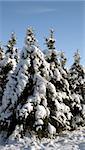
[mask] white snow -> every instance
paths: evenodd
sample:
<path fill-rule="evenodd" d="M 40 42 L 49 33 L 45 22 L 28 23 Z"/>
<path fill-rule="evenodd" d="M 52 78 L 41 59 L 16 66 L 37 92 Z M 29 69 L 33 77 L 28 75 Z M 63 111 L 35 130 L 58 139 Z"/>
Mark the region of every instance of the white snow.
<path fill-rule="evenodd" d="M 0 150 L 17 150 L 15 149 L 20 150 L 85 150 L 85 129 L 83 128 L 82 128 L 79 130 L 69 132 L 71 131 L 65 131 L 61 134 L 60 135 L 56 135 L 56 137 L 52 138 L 43 138 L 39 140 L 35 135 L 32 135 L 32 137 L 29 133 L 28 136 L 23 137 L 23 140 L 21 137 L 17 137 L 18 139 L 18 140 L 13 138 L 12 136 L 10 137 L 9 138 L 8 142 L 6 142 L 3 146 L 3 142 L 1 142 L 1 133 L 0 136 Z M 18 126 L 17 128 L 17 132 L 19 132 Z M 15 133 L 15 138 L 17 135 L 17 133 Z"/>
<path fill-rule="evenodd" d="M 56 133 L 56 128 L 54 126 L 49 123 L 48 124 L 48 131 L 51 136 L 55 135 Z"/>
<path fill-rule="evenodd" d="M 35 118 L 36 120 L 39 119 L 44 119 L 47 115 L 47 113 L 45 107 L 41 105 L 37 105 L 35 114 Z"/>
<path fill-rule="evenodd" d="M 27 116 L 28 118 L 29 112 L 30 114 L 33 109 L 33 104 L 28 101 L 29 102 L 25 102 L 27 103 L 22 107 L 23 108 L 19 110 L 19 116 L 24 117 L 26 120 Z"/>
<path fill-rule="evenodd" d="M 36 83 L 34 91 L 34 94 L 39 93 L 39 95 L 44 95 L 42 96 L 46 95 L 46 85 L 47 81 L 40 75 L 37 73 L 36 75 L 35 73 L 34 80 L 35 84 Z"/>
<path fill-rule="evenodd" d="M 54 75 L 57 81 L 60 81 L 62 77 L 58 69 L 56 68 L 54 71 Z"/>

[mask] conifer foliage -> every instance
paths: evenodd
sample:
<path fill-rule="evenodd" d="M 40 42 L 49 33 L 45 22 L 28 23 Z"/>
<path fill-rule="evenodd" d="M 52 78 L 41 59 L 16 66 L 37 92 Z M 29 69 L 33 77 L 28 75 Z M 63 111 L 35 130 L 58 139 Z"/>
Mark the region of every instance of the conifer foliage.
<path fill-rule="evenodd" d="M 70 89 L 72 97 L 72 101 L 71 106 L 72 112 L 75 117 L 73 119 L 74 125 L 76 128 L 77 124 L 79 126 L 80 124 L 84 124 L 85 122 L 85 68 L 81 65 L 80 64 L 80 55 L 78 50 L 77 50 L 74 55 L 74 62 L 69 71 L 69 81 Z"/>
<path fill-rule="evenodd" d="M 3 51 L 3 49 L 0 45 L 0 56 L 1 54 L 0 63 L 0 83 L 2 84 L 1 87 L 2 90 L 0 92 L 0 104 L 2 100 L 1 101 L 3 94 L 3 93 L 5 89 L 6 83 L 8 82 L 10 74 L 12 74 L 15 69 L 17 62 L 18 64 L 19 57 L 17 49 L 15 46 L 16 42 L 16 38 L 14 32 L 13 34 L 12 32 L 11 37 L 4 49 L 6 48 L 7 49 Z"/>
<path fill-rule="evenodd" d="M 74 56 L 74 63 L 68 71 L 65 65 L 67 60 L 63 51 L 60 52 L 56 50 L 55 43 L 54 35 L 54 31 L 50 29 L 50 35 L 45 41 L 47 48 L 47 53 L 45 54 L 41 51 L 38 45 L 33 29 L 29 27 L 26 32 L 25 43 L 20 55 L 20 57 L 17 49 L 15 46 L 16 42 L 16 38 L 14 33 L 12 33 L 11 37 L 6 47 L 6 51 L 3 50 L 2 46 L 0 46 L 0 132 L 6 131 L 7 137 L 11 135 L 15 136 L 16 139 L 18 135 L 22 136 L 29 132 L 34 131 L 40 137 L 57 134 L 55 133 L 66 129 L 70 130 L 80 126 L 85 126 L 85 69 L 80 63 L 80 55 L 78 49 Z"/>

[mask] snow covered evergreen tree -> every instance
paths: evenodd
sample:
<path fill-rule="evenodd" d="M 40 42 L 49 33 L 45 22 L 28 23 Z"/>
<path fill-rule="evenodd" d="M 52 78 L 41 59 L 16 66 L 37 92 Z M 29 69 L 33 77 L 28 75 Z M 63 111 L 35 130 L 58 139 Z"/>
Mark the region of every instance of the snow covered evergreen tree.
<path fill-rule="evenodd" d="M 56 49 L 55 48 L 54 43 L 55 45 L 55 40 L 53 36 L 53 30 L 52 30 L 49 38 L 46 39 L 46 44 L 48 48 L 48 51 L 46 59 L 50 65 L 50 69 L 52 70 L 53 76 L 52 76 L 50 81 L 51 83 L 54 87 L 56 92 L 56 96 L 53 102 L 51 95 L 50 96 L 48 92 L 49 98 L 48 96 L 50 106 L 52 109 L 52 114 L 53 122 L 56 122 L 56 125 L 54 124 L 57 128 L 58 127 L 57 125 L 61 126 L 61 128 L 66 127 L 64 128 L 69 128 L 71 119 L 72 117 L 72 115 L 70 111 L 69 104 L 71 97 L 69 89 L 68 77 L 68 73 L 65 67 L 66 57 L 65 59 L 64 53 L 62 57 L 62 62 L 60 63 L 58 57 L 59 55 Z M 66 114 L 65 109 L 67 110 L 68 114 L 68 115 Z M 62 63 L 64 64 L 61 65 L 61 63 Z M 52 101 L 49 100 L 51 99 Z M 59 108 L 60 106 L 60 110 Z M 52 44 L 49 44 L 50 43 Z M 70 121 L 67 121 L 68 120 Z"/>
<path fill-rule="evenodd" d="M 36 47 L 36 40 L 33 33 L 32 29 L 29 28 L 27 31 L 26 37 L 25 40 L 25 46 L 24 50 L 28 51 L 30 60 L 30 65 L 29 72 L 30 76 L 29 83 L 25 88 L 25 89 L 22 94 L 20 98 L 20 100 L 23 102 L 24 100 L 24 103 L 22 103 L 17 107 L 17 112 L 18 118 L 23 125 L 24 129 L 24 133 L 25 132 L 28 130 L 34 130 L 38 132 L 38 130 L 42 130 L 44 123 L 45 118 L 48 117 L 49 113 L 49 111 L 47 107 L 46 90 L 46 85 L 52 73 L 50 70 L 49 65 L 45 60 L 44 58 L 44 54 L 41 51 L 37 45 Z M 28 86 L 30 91 L 29 93 L 28 91 Z"/>
<path fill-rule="evenodd" d="M 61 53 L 56 50 L 55 45 L 54 47 L 55 41 L 53 34 L 53 30 L 52 30 L 49 38 L 46 39 L 46 44 L 49 49 L 48 50 L 48 52 L 47 57 L 48 57 L 47 61 L 50 63 L 50 69 L 51 69 L 53 73 L 53 77 L 51 79 L 51 83 L 53 83 L 56 88 L 57 93 L 58 92 L 63 91 L 61 92 L 66 92 L 66 96 L 67 95 L 71 96 L 69 95 L 70 93 L 69 89 L 68 76 L 68 72 L 66 68 L 65 69 L 66 58 L 63 52 L 61 52 Z M 49 48 L 48 45 L 52 40 L 54 42 L 51 44 L 49 44 L 50 45 L 52 46 Z M 59 59 L 59 54 L 60 53 L 60 62 Z M 49 62 L 48 60 L 49 58 L 50 60 Z M 66 98 L 65 100 L 67 101 Z"/>
<path fill-rule="evenodd" d="M 17 64 L 19 60 L 19 58 L 18 49 L 15 47 L 16 43 L 16 37 L 14 32 L 12 32 L 10 40 L 9 40 L 7 45 L 6 46 L 7 50 L 6 48 L 6 53 L 5 54 L 8 59 L 11 59 L 12 62 L 14 60 Z"/>
<path fill-rule="evenodd" d="M 4 57 L 4 51 L 0 42 L 0 62 Z"/>
<path fill-rule="evenodd" d="M 6 56 L 4 56 L 2 61 L 1 59 L 0 66 L 0 73 L 2 77 L 1 82 L 3 82 L 3 84 L 1 86 L 2 90 L 0 95 L 0 99 L 2 99 L 3 93 L 7 82 L 8 82 L 10 74 L 13 73 L 14 68 L 15 70 L 16 65 L 18 62 L 19 54 L 18 56 L 17 48 L 15 48 L 16 40 L 15 34 L 13 32 L 10 39 L 11 40 L 9 40 L 7 45 L 6 46 L 7 50 L 6 48 L 6 51 L 4 55 Z"/>
<path fill-rule="evenodd" d="M 74 58 L 74 62 L 69 71 L 69 75 L 70 73 L 69 78 L 70 88 L 72 96 L 71 110 L 73 114 L 74 117 L 73 118 L 74 125 L 72 122 L 74 128 L 80 125 L 85 124 L 85 68 L 81 65 L 80 64 L 80 55 L 78 49 L 75 53 Z M 83 119 L 82 117 L 83 115 Z"/>
<path fill-rule="evenodd" d="M 55 63 L 55 65 L 58 65 L 58 58 L 57 60 L 58 53 L 55 48 L 55 45 L 54 32 L 52 28 L 50 31 L 50 36 L 49 37 L 45 39 L 45 43 L 47 47 L 46 62 L 47 60 L 50 64 L 51 65 L 49 66 L 53 66 L 51 64 L 53 64 Z"/>
<path fill-rule="evenodd" d="M 46 38 L 46 44 L 49 52 L 45 56 L 39 47 L 32 28 L 30 26 L 26 32 L 25 43 L 18 63 L 18 57 L 17 52 L 15 47 L 16 41 L 15 35 L 12 33 L 12 38 L 8 41 L 7 50 L 4 57 L 4 53 L 2 47 L 0 47 L 0 71 L 3 71 L 4 66 L 8 67 L 6 73 L 0 74 L 0 81 L 1 91 L 3 92 L 2 97 L 2 102 L 0 106 L 0 133 L 4 131 L 7 137 L 11 135 L 15 138 L 18 138 L 30 132 L 36 132 L 39 137 L 51 135 L 51 136 L 64 129 L 69 129 L 74 128 L 80 125 L 85 125 L 85 68 L 80 65 L 80 56 L 78 50 L 75 54 L 74 63 L 69 71 L 69 73 L 65 66 L 67 60 L 63 52 L 60 53 L 60 62 L 58 52 L 55 47 L 55 40 L 53 34 L 53 30 L 50 31 L 50 37 Z M 5 75 L 5 82 L 2 86 L 2 80 L 1 75 Z"/>
<path fill-rule="evenodd" d="M 1 106 L 1 102 L 3 90 L 2 86 L 3 88 L 3 76 L 4 76 L 2 72 L 3 65 L 3 61 L 4 57 L 5 57 L 3 48 L 2 47 L 0 43 L 0 104 Z"/>

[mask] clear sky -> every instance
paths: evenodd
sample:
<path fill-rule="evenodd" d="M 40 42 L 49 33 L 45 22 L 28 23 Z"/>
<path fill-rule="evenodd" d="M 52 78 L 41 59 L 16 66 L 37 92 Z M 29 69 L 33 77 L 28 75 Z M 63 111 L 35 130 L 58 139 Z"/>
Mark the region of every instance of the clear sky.
<path fill-rule="evenodd" d="M 17 45 L 21 50 L 24 44 L 24 40 L 27 26 L 31 26 L 35 29 L 35 33 L 38 40 L 39 44 L 42 49 L 46 49 L 44 38 L 48 36 L 49 34 L 49 28 L 53 28 L 55 32 L 56 44 L 56 49 L 65 51 L 65 53 L 68 59 L 68 64 L 72 64 L 73 59 L 73 55 L 77 48 L 78 50 L 79 48 L 81 55 L 81 62 L 84 66 L 85 64 L 85 1 L 81 1 L 77 0 L 73 1 L 61 1 L 55 0 L 44 1 L 46 0 L 40 1 L 33 0 L 23 1 L 18 0 L 13 1 L 9 1 L 5 0 L 2 1 L 0 0 L 0 41 L 2 41 L 4 45 L 5 44 L 6 44 L 9 38 L 12 31 L 15 31 L 17 36 L 17 41 L 18 39 Z"/>

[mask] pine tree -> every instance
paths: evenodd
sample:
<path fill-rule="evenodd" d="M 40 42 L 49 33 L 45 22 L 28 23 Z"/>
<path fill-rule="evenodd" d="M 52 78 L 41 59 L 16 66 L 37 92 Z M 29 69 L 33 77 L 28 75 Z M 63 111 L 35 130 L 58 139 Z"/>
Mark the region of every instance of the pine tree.
<path fill-rule="evenodd" d="M 32 26 L 31 28 L 30 26 L 27 30 L 25 42 L 25 44 L 30 46 L 33 45 L 37 45 L 37 41 L 34 34 Z"/>
<path fill-rule="evenodd" d="M 57 100 L 54 102 L 59 104 L 61 108 L 59 118 L 60 116 L 59 120 L 61 120 L 60 123 L 61 121 L 63 126 L 64 125 L 61 118 L 64 117 L 63 118 L 68 118 L 68 116 L 71 120 L 72 116 L 71 113 L 69 113 L 70 111 L 69 105 L 70 102 L 72 98 L 71 99 L 71 94 L 69 88 L 68 76 L 68 72 L 66 68 L 65 69 L 66 58 L 63 52 L 61 53 L 60 58 L 60 63 L 58 57 L 60 55 L 56 54 L 58 53 L 55 48 L 54 44 L 56 42 L 54 42 L 51 44 L 49 44 L 50 45 L 52 46 L 50 47 L 50 49 L 48 45 L 48 40 L 50 42 L 50 36 L 47 40 L 46 38 L 46 44 L 48 48 L 49 48 L 48 51 L 47 58 L 49 59 L 46 59 L 50 65 L 51 66 L 50 68 L 52 71 L 53 75 L 50 81 L 55 87 L 56 90 Z M 64 108 L 66 107 L 69 108 L 68 110 L 69 110 L 68 114 L 69 114 L 71 115 L 66 116 L 66 115 L 64 116 L 64 114 L 63 108 Z M 56 106 L 50 102 L 51 107 L 54 107 L 55 109 Z M 69 125 L 67 125 L 68 127 L 65 128 L 68 128 L 69 126 L 70 124 L 70 121 L 69 123 L 64 122 L 67 124 L 69 124 Z M 50 34 L 52 34 L 51 37 L 52 38 L 54 39 L 53 34 L 53 32 Z M 54 54 L 55 52 L 55 56 L 53 58 L 52 52 Z M 54 112 L 57 114 L 59 114 L 58 111 L 60 110 Z M 51 97 L 52 96 L 49 96 L 49 100 Z M 56 117 L 54 117 L 56 121 L 56 118 L 59 119 Z M 51 51 L 51 55 L 49 55 L 50 53 Z M 61 113 L 63 116 L 61 117 Z M 52 40 L 54 41 L 55 41 L 56 40 Z M 58 99 L 58 102 L 56 102 L 57 101 Z M 62 105 L 63 107 L 62 109 Z M 52 45 L 53 44 L 53 47 Z"/>
<path fill-rule="evenodd" d="M 42 126 L 44 125 L 44 121 L 43 120 L 48 116 L 49 112 L 48 108 L 46 108 L 47 104 L 47 101 L 45 96 L 46 94 L 46 85 L 47 81 L 51 75 L 51 70 L 50 72 L 49 64 L 45 61 L 43 53 L 41 51 L 38 46 L 37 46 L 35 37 L 33 33 L 34 32 L 29 29 L 31 28 L 28 28 L 25 40 L 25 49 L 28 51 L 30 60 L 30 66 L 29 71 L 30 77 L 28 86 L 27 86 L 25 88 L 20 98 L 20 101 L 22 98 L 22 102 L 24 98 L 24 103 L 21 103 L 19 107 L 18 111 L 18 118 L 23 125 L 24 129 L 24 133 L 25 132 L 30 129 L 30 130 L 34 130 L 38 132 L 40 130 L 42 130 Z M 30 90 L 28 93 L 28 88 L 29 86 L 29 90 Z M 30 30 L 30 34 L 29 36 L 29 32 Z M 26 96 L 27 94 L 27 98 Z M 24 125 L 23 123 L 24 121 Z"/>
<path fill-rule="evenodd" d="M 0 104 L 1 106 L 1 102 L 3 90 L 2 86 L 3 88 L 3 80 L 4 74 L 3 76 L 2 69 L 4 64 L 4 60 L 3 62 L 5 56 L 4 53 L 4 51 L 0 43 Z"/>
<path fill-rule="evenodd" d="M 74 128 L 80 125 L 84 124 L 85 120 L 85 101 L 84 103 L 85 99 L 85 94 L 84 90 L 85 92 L 84 86 L 85 88 L 85 68 L 81 65 L 80 64 L 80 55 L 78 50 L 77 50 L 74 55 L 74 62 L 69 71 L 69 75 L 70 73 L 69 78 L 70 88 L 72 96 L 72 98 L 71 109 L 74 116 L 73 121 L 74 122 L 73 126 Z M 82 118 L 83 115 L 83 120 Z"/>
<path fill-rule="evenodd" d="M 57 60 L 58 55 L 58 51 L 57 53 L 55 46 L 55 42 L 56 40 L 54 38 L 54 32 L 52 28 L 50 31 L 50 36 L 49 37 L 45 39 L 45 43 L 47 47 L 48 50 L 46 56 L 46 60 L 50 63 L 50 67 L 51 66 L 55 63 L 56 66 L 60 64 L 58 64 L 58 58 Z"/>
<path fill-rule="evenodd" d="M 59 69 L 62 76 L 62 84 L 64 84 L 65 91 L 67 91 L 68 96 L 70 94 L 69 87 L 68 76 L 69 72 L 66 67 L 67 58 L 66 57 L 64 52 L 62 50 L 60 53 L 60 64 Z"/>
<path fill-rule="evenodd" d="M 74 64 L 71 66 L 70 71 L 70 88 L 72 92 L 78 92 L 81 96 L 82 94 L 83 99 L 84 98 L 84 94 L 80 91 L 84 91 L 82 90 L 83 86 L 82 88 L 84 81 L 85 77 L 85 73 L 84 68 L 81 64 L 80 66 L 80 55 L 78 49 L 74 56 Z"/>
<path fill-rule="evenodd" d="M 4 56 L 4 51 L 0 42 L 0 61 L 3 60 Z"/>
<path fill-rule="evenodd" d="M 18 63 L 19 59 L 18 49 L 15 47 L 16 43 L 16 37 L 14 32 L 12 32 L 10 40 L 9 40 L 7 45 L 6 46 L 7 50 L 6 48 L 6 54 L 5 52 L 6 57 L 12 60 L 15 60 L 16 63 Z"/>
<path fill-rule="evenodd" d="M 9 81 L 7 82 L 5 90 L 3 96 L 2 101 L 2 105 L 0 109 L 1 114 L 0 117 L 1 123 L 2 121 L 1 128 L 3 129 L 7 127 L 5 126 L 9 127 L 6 129 L 10 130 L 11 133 L 14 128 L 16 124 L 16 108 L 20 100 L 19 99 L 21 95 L 24 90 L 27 83 L 28 83 L 27 87 L 28 86 L 30 86 L 29 83 L 30 73 L 29 75 L 30 65 L 30 50 L 27 49 L 26 44 L 24 48 L 24 49 L 21 54 L 21 57 L 19 63 L 18 62 L 16 69 L 12 72 L 14 73 L 9 76 Z M 9 60 L 9 59 L 13 61 L 14 57 L 14 52 L 15 52 L 14 50 L 16 49 L 13 49 L 16 42 L 14 34 L 12 34 L 12 38 L 9 40 L 8 45 L 8 49 L 6 53 L 6 56 L 8 60 Z M 6 117 L 7 115 L 8 117 L 8 118 Z M 10 92 L 11 90 L 11 94 Z M 27 92 L 29 92 L 28 90 Z M 31 82 L 30 83 L 31 85 Z M 25 92 L 26 94 L 26 91 Z"/>
<path fill-rule="evenodd" d="M 19 56 L 17 50 L 17 48 L 15 48 L 16 40 L 15 34 L 13 33 L 12 32 L 11 36 L 10 40 L 9 40 L 7 45 L 6 46 L 7 50 L 6 48 L 5 56 L 1 62 L 1 66 L 0 73 L 2 77 L 1 81 L 3 84 L 1 86 L 2 90 L 0 96 L 1 94 L 0 98 L 1 100 L 6 86 L 7 81 L 8 82 L 10 75 L 11 74 L 12 74 L 16 66 L 16 63 L 17 65 L 19 58 L 18 60 Z"/>
<path fill-rule="evenodd" d="M 46 40 L 46 44 L 49 50 L 51 50 L 55 49 L 54 43 L 55 45 L 55 40 L 53 35 L 54 33 L 53 29 L 51 29 L 50 32 L 50 37 L 45 39 Z"/>
<path fill-rule="evenodd" d="M 51 78 L 51 82 L 53 83 L 56 88 L 56 89 L 58 93 L 61 89 L 62 92 L 66 92 L 67 96 L 69 92 L 70 95 L 69 87 L 68 78 L 68 73 L 66 69 L 65 68 L 66 60 L 67 60 L 63 52 L 60 53 L 60 63 L 58 58 L 59 56 L 59 52 L 57 52 L 57 50 L 55 48 L 54 43 L 55 45 L 55 40 L 53 34 L 54 33 L 52 29 L 51 32 L 50 37 L 46 39 L 46 44 L 49 49 L 48 50 L 47 59 L 45 59 L 49 62 L 50 66 L 50 70 L 51 69 L 53 73 L 53 77 Z M 51 47 L 49 46 L 47 45 L 51 45 Z M 51 42 L 52 41 L 54 42 Z M 52 44 L 49 44 L 50 43 Z"/>

